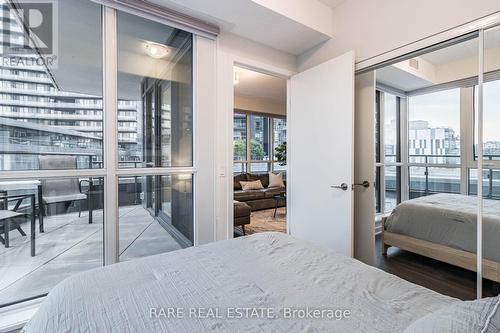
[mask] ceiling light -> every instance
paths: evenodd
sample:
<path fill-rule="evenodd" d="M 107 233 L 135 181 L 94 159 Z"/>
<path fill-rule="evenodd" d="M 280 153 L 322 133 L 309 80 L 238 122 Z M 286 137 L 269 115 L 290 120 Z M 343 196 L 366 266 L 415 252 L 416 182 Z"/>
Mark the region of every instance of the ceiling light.
<path fill-rule="evenodd" d="M 162 44 L 150 42 L 146 42 L 145 47 L 147 54 L 151 57 L 155 59 L 161 59 L 165 57 L 170 53 L 170 48 Z"/>
<path fill-rule="evenodd" d="M 233 82 L 234 84 L 235 85 L 239 83 L 239 73 L 235 71 L 234 74 Z"/>

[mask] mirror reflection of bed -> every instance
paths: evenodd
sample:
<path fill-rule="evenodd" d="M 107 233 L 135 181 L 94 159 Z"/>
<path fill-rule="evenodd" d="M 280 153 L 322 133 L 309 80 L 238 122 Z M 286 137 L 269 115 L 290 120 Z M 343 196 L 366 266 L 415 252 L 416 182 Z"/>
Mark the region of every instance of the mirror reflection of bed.
<path fill-rule="evenodd" d="M 376 86 L 375 120 L 376 170 L 376 263 L 379 268 L 444 294 L 463 299 L 475 299 L 479 287 L 484 297 L 497 295 L 500 291 L 500 172 L 500 137 L 498 133 L 500 97 L 500 57 L 496 56 L 500 45 L 500 31 L 493 29 L 485 32 L 484 55 L 483 146 L 484 164 L 482 177 L 478 177 L 478 79 L 479 49 L 478 36 L 474 35 L 399 59 L 375 70 Z M 478 227 L 477 217 L 479 184 L 481 184 L 484 201 L 482 219 L 482 285 L 476 286 Z"/>
<path fill-rule="evenodd" d="M 377 244 L 383 257 L 379 260 L 379 265 L 387 265 L 385 269 L 396 269 L 396 275 L 404 274 L 408 280 L 424 281 L 447 294 L 455 294 L 464 299 L 474 299 L 476 291 L 476 255 L 476 197 L 457 194 L 448 194 L 442 193 L 405 201 L 396 207 L 390 215 L 382 220 L 384 227 Z M 494 200 L 485 200 L 484 207 L 484 244 L 489 245 L 483 247 L 483 276 L 488 280 L 485 284 L 484 296 L 492 296 L 500 293 L 500 261 L 498 244 L 494 239 L 500 239 L 500 201 Z M 419 270 L 414 270 L 410 266 L 418 266 Z M 420 275 L 416 280 L 411 274 Z M 405 264 L 408 271 L 405 273 Z"/>

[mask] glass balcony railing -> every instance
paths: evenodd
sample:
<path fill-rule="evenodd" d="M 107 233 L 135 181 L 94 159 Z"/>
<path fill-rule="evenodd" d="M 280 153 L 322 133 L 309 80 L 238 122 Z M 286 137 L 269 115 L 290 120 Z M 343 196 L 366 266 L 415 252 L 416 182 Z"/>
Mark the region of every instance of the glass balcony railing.
<path fill-rule="evenodd" d="M 440 193 L 454 193 L 459 194 L 466 190 L 469 195 L 477 195 L 477 170 L 473 169 L 468 169 L 468 175 L 466 180 L 462 179 L 460 156 L 456 155 L 413 155 L 409 157 L 410 162 L 408 166 L 409 173 L 408 178 L 409 199 Z M 397 172 L 399 166 L 389 165 L 385 165 L 385 184 L 379 184 L 379 187 L 383 186 L 385 191 L 385 203 L 386 211 L 389 211 L 397 205 L 400 188 L 400 183 L 397 178 L 402 176 Z M 491 168 L 483 169 L 483 198 L 500 200 L 500 169 Z M 485 160 L 490 160 L 492 161 L 500 159 L 500 154 L 485 154 Z M 377 194 L 383 189 L 377 188 Z M 378 166 L 377 173 L 381 170 Z"/>

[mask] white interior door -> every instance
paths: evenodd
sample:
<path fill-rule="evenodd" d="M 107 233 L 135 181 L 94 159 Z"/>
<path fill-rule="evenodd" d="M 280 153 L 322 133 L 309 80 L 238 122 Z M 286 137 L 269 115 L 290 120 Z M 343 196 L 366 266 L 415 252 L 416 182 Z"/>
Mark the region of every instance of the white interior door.
<path fill-rule="evenodd" d="M 287 201 L 289 215 L 288 220 L 290 233 L 296 237 L 314 242 L 353 257 L 353 145 L 354 111 L 354 54 L 352 51 L 293 76 L 290 81 L 290 102 L 287 123 L 289 131 L 288 144 L 288 184 L 289 193 Z"/>

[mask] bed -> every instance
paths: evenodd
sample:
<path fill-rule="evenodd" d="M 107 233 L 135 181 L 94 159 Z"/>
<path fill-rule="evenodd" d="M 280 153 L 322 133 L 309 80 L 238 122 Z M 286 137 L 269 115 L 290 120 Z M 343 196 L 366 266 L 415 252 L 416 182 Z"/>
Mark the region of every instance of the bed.
<path fill-rule="evenodd" d="M 383 253 L 387 255 L 387 248 L 393 246 L 452 264 L 470 270 L 476 271 L 477 222 L 477 198 L 464 195 L 442 193 L 406 201 L 398 205 L 388 217 L 383 220 Z M 496 200 L 484 200 L 483 217 L 483 277 L 500 283 L 500 202 Z"/>
<path fill-rule="evenodd" d="M 355 260 L 281 233 L 262 233 L 135 260 L 88 271 L 66 279 L 51 291 L 33 318 L 24 328 L 23 333 L 94 332 L 367 332 L 401 332 L 417 319 L 460 301 L 413 284 Z M 242 317 L 229 315 L 229 309 L 264 309 L 256 318 L 242 310 Z M 322 310 L 319 318 L 308 317 L 305 311 Z M 166 316 L 172 307 L 176 313 Z M 333 319 L 330 314 L 334 311 L 338 314 Z M 213 316 L 207 315 L 211 308 Z"/>

